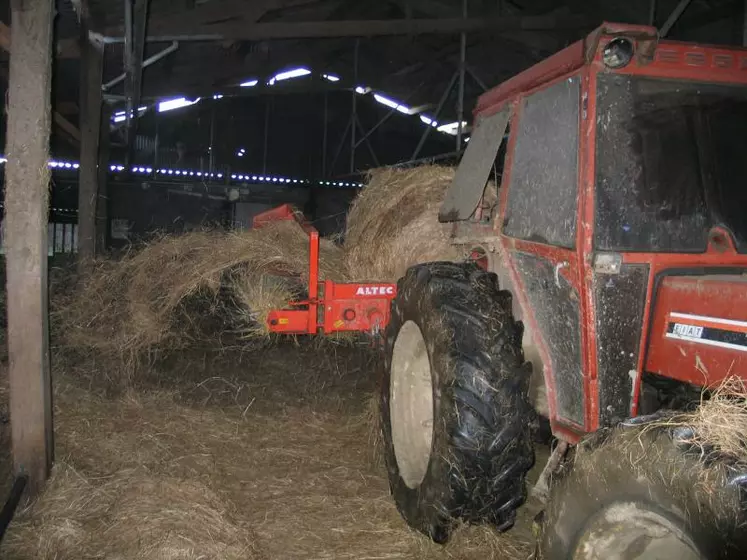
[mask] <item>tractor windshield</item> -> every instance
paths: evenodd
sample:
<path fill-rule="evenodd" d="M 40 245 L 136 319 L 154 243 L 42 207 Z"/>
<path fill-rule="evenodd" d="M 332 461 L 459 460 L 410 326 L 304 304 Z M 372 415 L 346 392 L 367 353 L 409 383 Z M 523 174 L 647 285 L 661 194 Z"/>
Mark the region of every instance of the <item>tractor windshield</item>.
<path fill-rule="evenodd" d="M 747 252 L 747 104 L 747 87 L 666 80 L 617 74 L 599 74 L 597 103 L 595 247 L 604 250 L 697 252 L 706 250 L 708 231 L 715 226 L 723 226 L 732 233 L 740 252 Z"/>

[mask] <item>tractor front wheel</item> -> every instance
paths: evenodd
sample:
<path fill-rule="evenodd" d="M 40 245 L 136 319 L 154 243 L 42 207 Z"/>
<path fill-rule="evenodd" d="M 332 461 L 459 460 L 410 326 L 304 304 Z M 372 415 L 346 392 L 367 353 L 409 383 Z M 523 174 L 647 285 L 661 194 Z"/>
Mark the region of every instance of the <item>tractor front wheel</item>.
<path fill-rule="evenodd" d="M 521 350 L 522 326 L 511 318 L 511 294 L 497 290 L 496 277 L 473 264 L 465 265 L 441 262 L 414 266 L 398 284 L 398 294 L 392 305 L 392 318 L 386 331 L 384 369 L 380 400 L 385 456 L 391 490 L 399 511 L 410 525 L 440 543 L 447 539 L 455 519 L 489 522 L 504 530 L 512 526 L 516 510 L 526 499 L 524 476 L 534 462 L 530 428 L 532 414 L 527 399 L 529 374 Z"/>
<path fill-rule="evenodd" d="M 701 445 L 692 445 L 692 431 L 686 427 L 674 428 L 664 417 L 645 423 L 635 423 L 601 431 L 579 445 L 572 466 L 552 486 L 537 557 L 546 560 L 708 560 L 744 558 L 747 532 L 739 488 L 732 483 L 738 471 L 733 461 L 722 460 Z"/>

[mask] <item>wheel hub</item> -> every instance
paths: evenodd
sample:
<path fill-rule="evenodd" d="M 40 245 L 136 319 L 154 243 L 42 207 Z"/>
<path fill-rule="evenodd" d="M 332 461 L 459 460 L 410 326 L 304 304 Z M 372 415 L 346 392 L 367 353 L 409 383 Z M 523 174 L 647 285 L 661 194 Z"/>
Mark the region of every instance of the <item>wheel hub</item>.
<path fill-rule="evenodd" d="M 684 531 L 669 519 L 636 503 L 629 502 L 615 504 L 604 509 L 592 517 L 575 549 L 573 560 L 704 560 L 695 545 Z"/>
<path fill-rule="evenodd" d="M 418 325 L 412 321 L 407 321 L 401 328 L 394 345 L 392 356 L 389 403 L 393 446 L 400 476 L 409 488 L 415 488 L 420 485 L 425 477 L 430 459 L 433 434 L 433 389 L 430 362 L 425 341 Z"/>

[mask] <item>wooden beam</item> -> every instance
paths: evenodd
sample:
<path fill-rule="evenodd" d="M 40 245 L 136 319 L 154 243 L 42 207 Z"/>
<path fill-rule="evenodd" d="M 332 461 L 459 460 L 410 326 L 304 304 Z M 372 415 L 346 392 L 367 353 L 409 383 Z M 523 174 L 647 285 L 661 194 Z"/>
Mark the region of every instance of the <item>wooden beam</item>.
<path fill-rule="evenodd" d="M 11 432 L 14 471 L 29 476 L 29 492 L 33 494 L 39 491 L 48 477 L 53 459 L 53 441 L 48 324 L 47 242 L 49 199 L 49 139 L 51 126 L 52 22 L 55 3 L 51 0 L 11 0 L 13 54 L 10 58 L 6 152 L 5 201 L 5 243 L 6 255 Z"/>
<path fill-rule="evenodd" d="M 343 37 L 366 37 L 396 35 L 441 34 L 452 34 L 487 31 L 499 32 L 569 30 L 591 28 L 597 21 L 585 15 L 545 15 L 479 18 L 360 20 L 341 20 L 302 22 L 274 22 L 249 24 L 243 20 L 221 20 L 210 23 L 201 23 L 178 29 L 173 28 L 167 33 L 156 35 L 151 34 L 145 39 L 149 42 L 188 41 L 208 42 L 213 41 L 253 41 L 279 39 L 297 39 Z M 105 38 L 107 42 L 122 43 L 124 38 L 118 35 Z M 61 52 L 73 46 L 64 44 Z"/>
<path fill-rule="evenodd" d="M 59 113 L 63 115 L 77 115 L 79 112 L 79 108 L 77 103 L 72 101 L 58 101 L 55 106 L 56 106 Z"/>
<path fill-rule="evenodd" d="M 4 22 L 0 21 L 0 47 L 7 52 L 10 52 L 11 48 L 11 32 L 10 27 L 5 24 Z"/>
<path fill-rule="evenodd" d="M 62 115 L 56 111 L 53 114 L 54 123 L 68 135 L 76 146 L 80 141 L 80 132 L 77 127 L 76 127 Z M 12 36 L 12 31 L 10 27 L 0 20 L 0 48 L 11 54 Z"/>
<path fill-rule="evenodd" d="M 53 115 L 54 124 L 68 135 L 76 147 L 78 146 L 81 140 L 81 134 L 79 129 L 61 114 L 55 111 Z"/>
<path fill-rule="evenodd" d="M 103 44 L 89 40 L 87 31 L 88 25 L 84 19 L 81 23 L 81 43 L 82 47 L 80 69 L 80 118 L 81 130 L 78 202 L 78 258 L 79 268 L 87 266 L 96 254 L 96 207 L 99 187 L 98 183 L 99 145 L 101 122 L 102 91 L 101 86 L 103 71 Z"/>
<path fill-rule="evenodd" d="M 149 25 L 150 32 L 159 34 L 172 32 L 177 29 L 192 28 L 198 27 L 203 25 L 208 26 L 214 21 L 240 20 L 245 23 L 256 22 L 270 10 L 307 3 L 312 0 L 253 0 L 249 3 L 245 0 L 210 0 L 212 1 L 196 5 L 193 9 L 165 15 L 151 14 Z"/>
<path fill-rule="evenodd" d="M 243 22 L 226 21 L 184 30 L 181 34 L 174 35 L 174 40 L 261 40 L 303 38 L 348 37 L 364 37 L 394 35 L 439 34 L 457 34 L 463 32 L 572 29 L 587 27 L 592 24 L 587 16 L 552 16 L 537 16 L 486 18 L 412 19 L 325 21 L 303 22 L 279 22 L 247 24 Z M 171 40 L 171 36 L 150 36 L 147 40 L 154 41 Z"/>

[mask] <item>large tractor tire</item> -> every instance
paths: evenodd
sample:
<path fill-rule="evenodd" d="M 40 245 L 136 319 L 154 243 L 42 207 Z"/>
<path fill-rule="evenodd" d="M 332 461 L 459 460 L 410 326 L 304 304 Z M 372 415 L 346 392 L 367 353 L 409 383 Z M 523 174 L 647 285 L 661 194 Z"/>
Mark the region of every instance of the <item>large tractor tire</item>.
<path fill-rule="evenodd" d="M 398 294 L 392 305 L 392 316 L 386 332 L 384 368 L 380 399 L 385 458 L 391 491 L 398 509 L 409 525 L 439 542 L 446 542 L 456 519 L 489 522 L 504 531 L 513 525 L 517 509 L 526 499 L 525 475 L 535 461 L 529 424 L 534 416 L 527 399 L 530 370 L 525 363 L 521 349 L 522 327 L 511 316 L 511 294 L 497 289 L 496 277 L 473 264 L 438 262 L 412 267 L 398 285 Z"/>
<path fill-rule="evenodd" d="M 747 555 L 747 518 L 738 483 L 744 476 L 745 465 L 739 466 L 731 459 L 721 457 L 702 445 L 693 445 L 693 430 L 685 427 L 673 428 L 666 419 L 656 418 L 650 422 L 636 420 L 616 428 L 603 430 L 578 447 L 572 467 L 552 487 L 537 557 L 546 560 L 717 560 L 744 559 Z"/>

